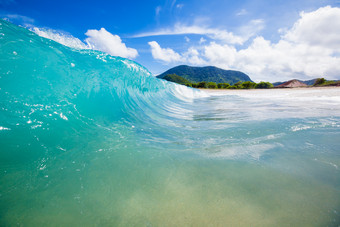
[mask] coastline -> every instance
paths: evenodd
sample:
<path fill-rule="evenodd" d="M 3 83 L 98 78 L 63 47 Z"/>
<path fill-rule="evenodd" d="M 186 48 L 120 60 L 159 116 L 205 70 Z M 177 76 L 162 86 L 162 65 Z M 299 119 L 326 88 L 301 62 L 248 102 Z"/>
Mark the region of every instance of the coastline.
<path fill-rule="evenodd" d="M 241 97 L 254 99 L 261 100 L 271 99 L 286 100 L 290 100 L 290 102 L 294 102 L 299 99 L 304 99 L 309 102 L 310 100 L 317 99 L 322 99 L 328 102 L 331 100 L 340 100 L 340 87 L 313 87 L 311 88 L 288 88 L 266 89 L 200 89 L 200 91 L 205 93 L 208 95 L 217 96 L 230 95 L 234 96 L 235 95 Z"/>
<path fill-rule="evenodd" d="M 210 93 L 212 92 L 216 93 L 220 93 L 225 92 L 229 93 L 242 91 L 246 92 L 253 91 L 284 91 L 303 90 L 339 90 L 340 92 L 340 87 L 338 86 L 324 86 L 320 87 L 305 87 L 287 88 L 279 88 L 261 89 L 218 89 L 200 88 L 196 88 L 196 89 Z"/>

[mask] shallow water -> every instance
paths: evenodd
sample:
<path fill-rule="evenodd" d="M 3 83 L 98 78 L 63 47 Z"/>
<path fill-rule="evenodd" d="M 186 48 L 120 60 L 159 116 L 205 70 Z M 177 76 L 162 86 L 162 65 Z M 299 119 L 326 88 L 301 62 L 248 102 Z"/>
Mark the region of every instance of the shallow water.
<path fill-rule="evenodd" d="M 1 20 L 0 53 L 0 168 L 0 226 L 9 226 L 184 226 L 340 226 L 340 88 L 323 89 L 230 91 L 207 93 L 189 89 L 156 79 L 144 68 L 129 60 L 110 56 L 95 51 L 70 49 Z"/>

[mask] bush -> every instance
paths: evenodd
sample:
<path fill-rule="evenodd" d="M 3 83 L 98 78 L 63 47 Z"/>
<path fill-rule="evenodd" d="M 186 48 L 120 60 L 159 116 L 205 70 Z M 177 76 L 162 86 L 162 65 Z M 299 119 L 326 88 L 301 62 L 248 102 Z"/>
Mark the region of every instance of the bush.
<path fill-rule="evenodd" d="M 319 78 L 314 82 L 313 86 L 316 86 L 324 84 L 326 81 L 327 80 L 323 78 Z"/>
<path fill-rule="evenodd" d="M 251 89 L 255 88 L 256 84 L 256 83 L 249 81 L 245 81 L 247 82 L 243 82 L 241 85 L 242 88 L 245 89 Z"/>
<path fill-rule="evenodd" d="M 204 82 L 200 82 L 197 84 L 197 88 L 207 88 L 207 82 L 203 81 Z"/>
<path fill-rule="evenodd" d="M 217 88 L 217 84 L 214 82 L 208 82 L 207 85 L 207 87 L 213 89 Z"/>
<path fill-rule="evenodd" d="M 217 87 L 220 88 L 226 89 L 230 87 L 230 84 L 226 83 L 221 83 L 217 84 Z"/>
<path fill-rule="evenodd" d="M 237 89 L 238 89 L 242 88 L 242 84 L 241 86 L 242 82 L 243 81 L 239 81 L 232 86 L 235 87 Z"/>
<path fill-rule="evenodd" d="M 264 89 L 273 88 L 274 87 L 273 84 L 272 84 L 269 82 L 261 82 L 257 84 L 256 84 L 255 88 L 258 89 Z"/>

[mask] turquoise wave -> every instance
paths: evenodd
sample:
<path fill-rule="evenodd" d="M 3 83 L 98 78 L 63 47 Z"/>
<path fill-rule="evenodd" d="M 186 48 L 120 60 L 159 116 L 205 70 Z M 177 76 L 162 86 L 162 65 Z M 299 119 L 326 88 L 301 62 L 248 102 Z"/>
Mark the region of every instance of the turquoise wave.
<path fill-rule="evenodd" d="M 135 62 L 124 58 L 111 56 L 101 52 L 90 50 L 79 50 L 67 47 L 48 39 L 43 38 L 26 29 L 1 20 L 1 59 L 0 66 L 1 76 L 0 80 L 1 86 L 1 127 L 10 130 L 13 137 L 18 138 L 25 137 L 26 140 L 16 142 L 18 146 L 38 153 L 50 148 L 67 147 L 75 140 L 75 144 L 87 142 L 86 136 L 75 136 L 73 132 L 81 132 L 85 135 L 97 130 L 110 130 L 118 133 L 123 128 L 131 129 L 136 124 L 157 124 L 153 121 L 167 121 L 162 116 L 168 119 L 170 114 L 174 116 L 181 111 L 167 108 L 177 103 L 189 101 L 190 97 L 184 94 L 192 95 L 199 92 L 188 89 L 157 79 L 146 69 Z M 39 137 L 39 142 L 47 140 L 42 147 L 31 147 L 27 147 L 27 141 L 34 140 Z M 0 145 L 5 149 L 14 149 L 7 142 Z M 67 145 L 61 143 L 66 137 Z"/>

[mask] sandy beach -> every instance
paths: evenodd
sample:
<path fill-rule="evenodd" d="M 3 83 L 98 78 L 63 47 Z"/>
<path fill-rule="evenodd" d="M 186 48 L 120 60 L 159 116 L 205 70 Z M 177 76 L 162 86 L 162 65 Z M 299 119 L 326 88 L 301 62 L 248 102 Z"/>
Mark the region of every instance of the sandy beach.
<path fill-rule="evenodd" d="M 290 96 L 307 96 L 330 97 L 340 97 L 340 87 L 309 87 L 305 88 L 301 87 L 302 88 L 286 88 L 264 89 L 199 89 L 202 91 L 210 94 L 217 95 L 236 95 L 244 97 L 252 97 L 256 96 L 260 97 L 267 96 L 265 97 Z"/>

